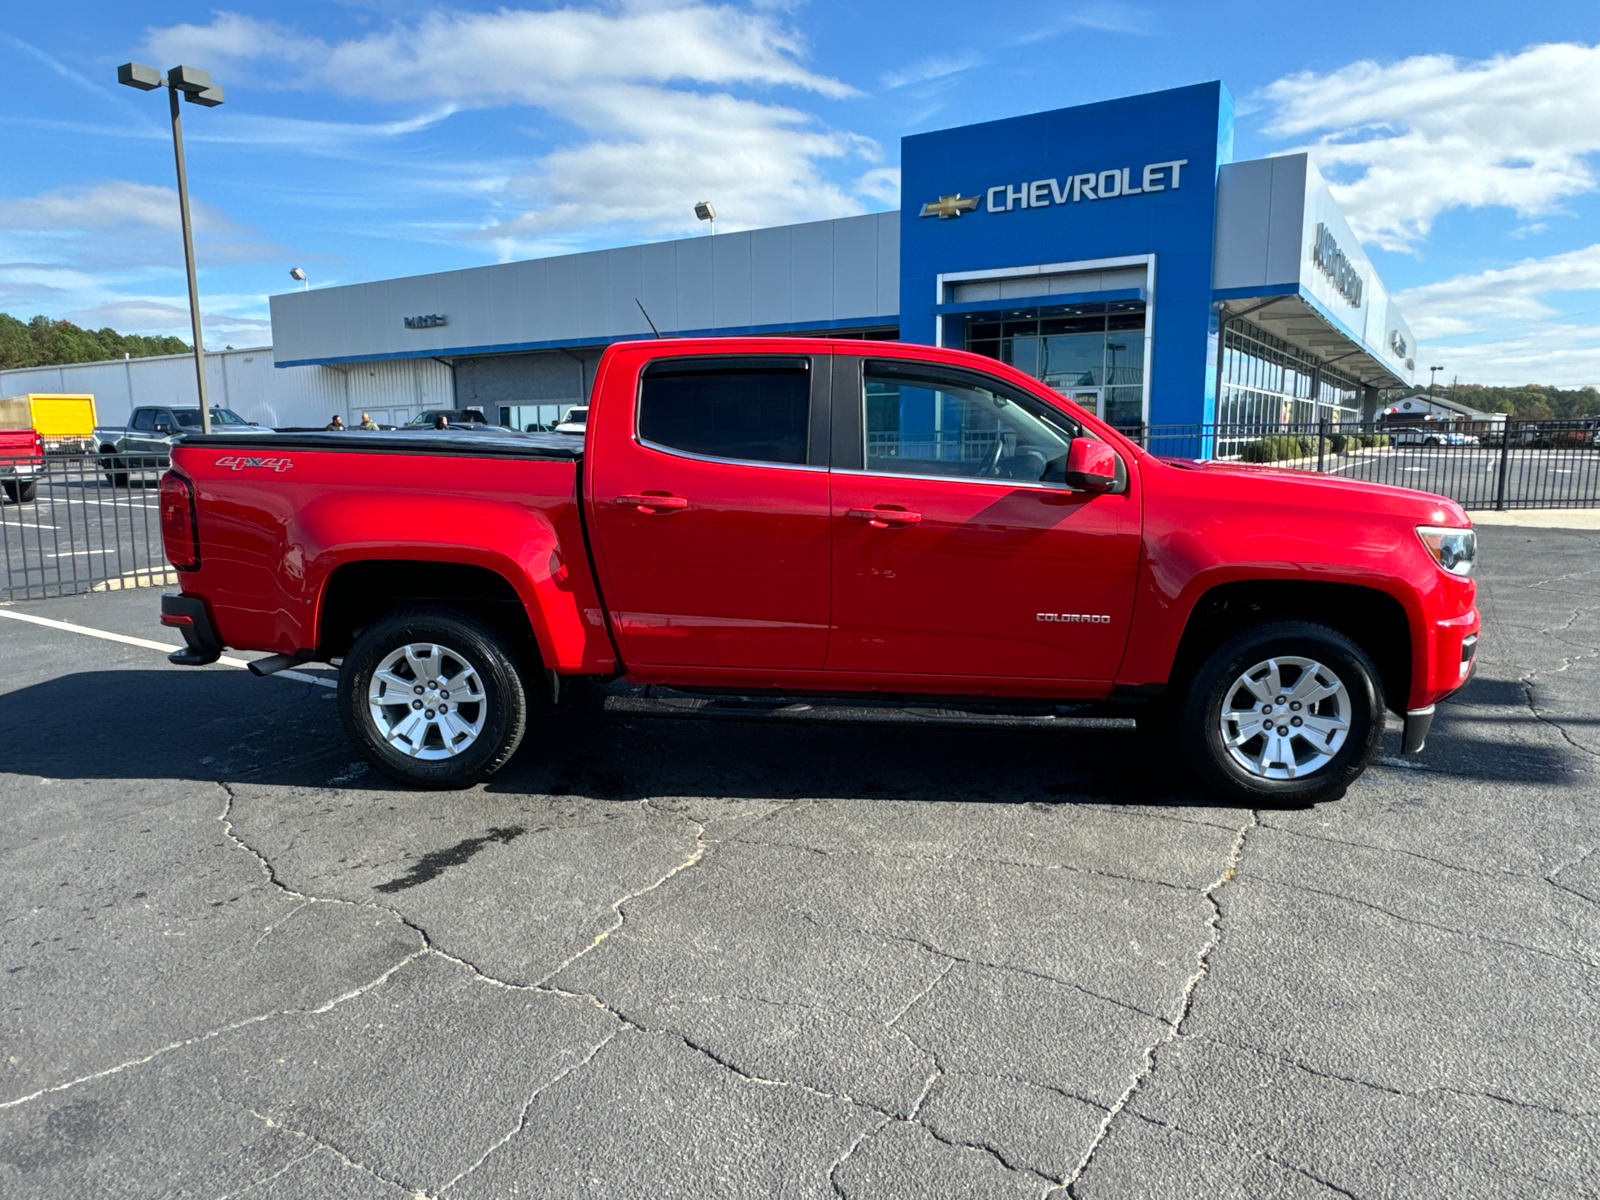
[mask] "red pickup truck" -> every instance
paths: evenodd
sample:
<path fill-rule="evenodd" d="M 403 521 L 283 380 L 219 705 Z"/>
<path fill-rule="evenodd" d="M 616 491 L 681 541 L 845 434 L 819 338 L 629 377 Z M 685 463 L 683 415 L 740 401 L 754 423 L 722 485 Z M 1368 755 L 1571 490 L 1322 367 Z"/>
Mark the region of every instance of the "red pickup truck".
<path fill-rule="evenodd" d="M 38 480 L 45 472 L 45 452 L 42 436 L 33 428 L 21 429 L 0 429 L 0 484 L 7 499 L 14 503 L 32 502 L 37 495 Z"/>
<path fill-rule="evenodd" d="M 1211 788 L 1256 804 L 1336 797 L 1366 767 L 1380 740 L 1386 707 L 1404 715 L 1404 749 L 1420 750 L 1437 701 L 1466 682 L 1477 641 L 1473 530 L 1463 510 L 1442 497 L 1287 470 L 1155 457 L 1033 378 L 988 358 L 941 348 L 838 339 L 657 340 L 611 346 L 596 370 L 586 436 L 455 430 L 190 437 L 174 448 L 161 496 L 165 549 L 183 584 L 161 607 L 189 644 L 174 661 L 213 662 L 224 646 L 275 652 L 258 674 L 307 660 L 340 661 L 339 704 L 349 733 L 376 768 L 413 786 L 462 787 L 495 772 L 572 677 L 616 678 L 725 695 L 899 697 L 911 702 L 1120 706 L 1176 747 Z"/>

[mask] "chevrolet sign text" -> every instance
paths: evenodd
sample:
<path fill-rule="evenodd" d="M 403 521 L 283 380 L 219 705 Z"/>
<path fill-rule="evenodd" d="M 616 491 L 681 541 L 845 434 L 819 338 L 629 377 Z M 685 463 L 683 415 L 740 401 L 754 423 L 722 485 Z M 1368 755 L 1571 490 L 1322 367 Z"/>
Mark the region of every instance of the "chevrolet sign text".
<path fill-rule="evenodd" d="M 1181 168 L 1189 162 L 1185 159 L 1146 164 L 1137 175 L 1132 167 L 1071 175 L 1063 179 L 1044 179 L 1016 184 L 1001 184 L 988 188 L 986 194 L 986 210 L 991 213 L 1003 213 L 1019 208 L 1035 208 L 1158 192 L 1180 188 Z"/>

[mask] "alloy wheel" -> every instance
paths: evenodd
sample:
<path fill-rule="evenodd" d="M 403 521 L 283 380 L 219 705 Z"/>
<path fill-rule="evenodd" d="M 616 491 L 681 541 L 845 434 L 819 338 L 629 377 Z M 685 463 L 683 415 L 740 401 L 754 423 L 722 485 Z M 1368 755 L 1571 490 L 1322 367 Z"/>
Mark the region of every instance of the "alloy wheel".
<path fill-rule="evenodd" d="M 1312 658 L 1293 656 L 1277 656 L 1255 664 L 1241 673 L 1225 693 L 1219 717 L 1222 742 L 1231 758 L 1248 773 L 1261 779 L 1284 780 L 1303 778 L 1327 766 L 1344 745 L 1351 727 L 1352 703 L 1348 687 L 1332 669 Z"/>
<path fill-rule="evenodd" d="M 400 753 L 419 760 L 436 761 L 452 759 L 469 749 L 482 733 L 489 710 L 478 668 L 461 652 L 437 643 L 421 642 L 401 646 L 385 656 L 373 671 L 367 693 L 368 709 L 380 739 Z"/>

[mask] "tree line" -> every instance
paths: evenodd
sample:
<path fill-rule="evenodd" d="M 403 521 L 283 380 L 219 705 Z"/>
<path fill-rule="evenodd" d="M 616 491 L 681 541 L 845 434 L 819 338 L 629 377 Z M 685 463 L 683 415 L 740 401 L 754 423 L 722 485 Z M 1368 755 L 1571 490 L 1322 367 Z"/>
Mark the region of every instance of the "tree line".
<path fill-rule="evenodd" d="M 1450 388 L 1440 388 L 1435 394 L 1485 412 L 1512 414 L 1515 419 L 1529 421 L 1593 417 L 1600 414 L 1600 393 L 1594 386 L 1572 389 L 1533 384 L 1505 387 L 1458 383 Z"/>
<path fill-rule="evenodd" d="M 0 370 L 120 359 L 126 356 L 138 358 L 189 352 L 190 345 L 177 337 L 122 334 L 107 326 L 97 331 L 84 329 L 71 322 L 36 315 L 27 323 L 0 311 Z"/>

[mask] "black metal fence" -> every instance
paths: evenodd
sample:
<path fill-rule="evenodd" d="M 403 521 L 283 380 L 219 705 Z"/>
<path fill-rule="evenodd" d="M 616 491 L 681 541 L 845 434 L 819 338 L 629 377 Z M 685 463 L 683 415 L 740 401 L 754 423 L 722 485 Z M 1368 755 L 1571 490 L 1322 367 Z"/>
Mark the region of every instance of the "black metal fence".
<path fill-rule="evenodd" d="M 176 576 L 165 560 L 160 531 L 159 478 L 167 464 L 164 456 L 123 456 L 113 461 L 94 454 L 72 454 L 20 460 L 0 459 L 0 488 L 5 502 L 0 505 L 0 600 L 44 599 L 93 591 L 176 582 Z"/>
<path fill-rule="evenodd" d="M 1357 481 L 1410 488 L 1447 496 L 1469 509 L 1600 508 L 1600 453 L 1595 422 L 1566 421 L 1518 422 L 1509 419 L 1501 426 L 1478 432 L 1427 426 L 1341 426 L 1328 422 L 1306 425 L 1155 425 L 1124 431 L 1155 455 L 1183 458 L 1211 458 L 1316 471 Z"/>
<path fill-rule="evenodd" d="M 1600 452 L 1595 425 L 1571 421 L 1508 423 L 1483 434 L 1423 427 L 1308 425 L 1167 425 L 1126 431 L 1152 453 L 1169 457 L 1222 459 L 1323 472 L 1356 481 L 1400 486 L 1446 495 L 1470 509 L 1600 508 Z M 167 465 L 165 456 L 103 458 L 95 454 L 69 454 L 0 462 L 0 600 L 44 599 L 96 590 L 177 583 L 177 577 L 164 558 L 160 532 L 159 477 Z"/>

